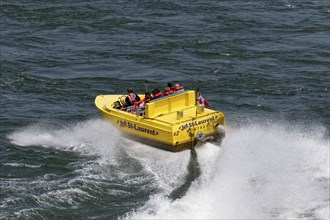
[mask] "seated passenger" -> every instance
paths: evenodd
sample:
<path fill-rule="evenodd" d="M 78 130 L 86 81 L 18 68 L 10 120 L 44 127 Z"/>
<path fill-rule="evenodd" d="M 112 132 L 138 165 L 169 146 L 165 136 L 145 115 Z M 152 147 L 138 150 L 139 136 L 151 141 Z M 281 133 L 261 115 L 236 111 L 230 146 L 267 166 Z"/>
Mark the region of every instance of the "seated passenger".
<path fill-rule="evenodd" d="M 174 91 L 169 88 L 171 87 L 165 87 L 165 92 L 162 94 L 165 96 L 172 94 Z"/>
<path fill-rule="evenodd" d="M 151 94 L 148 92 L 145 93 L 145 98 L 141 101 L 138 103 L 138 107 L 141 108 L 145 106 L 145 104 L 149 102 L 152 98 Z"/>
<path fill-rule="evenodd" d="M 128 88 L 127 89 L 128 94 L 127 97 L 125 99 L 125 107 L 131 106 L 135 103 L 133 102 L 140 101 L 140 97 L 135 93 L 134 92 L 132 88 L 130 87 Z"/>
<path fill-rule="evenodd" d="M 142 113 L 144 109 L 146 103 L 148 103 L 151 99 L 152 101 L 152 97 L 150 93 L 148 92 L 145 93 L 145 98 L 142 100 L 134 102 L 134 106 L 131 107 L 131 109 L 130 113 L 134 114 L 138 112 Z"/>
<path fill-rule="evenodd" d="M 177 84 L 175 84 L 174 89 L 174 93 L 178 93 L 184 91 L 184 86 Z"/>
<path fill-rule="evenodd" d="M 153 99 L 156 99 L 162 97 L 163 94 L 162 93 L 159 89 L 155 89 L 154 91 L 153 89 L 152 95 Z"/>
<path fill-rule="evenodd" d="M 174 85 L 173 87 L 172 83 L 167 83 L 167 88 L 168 86 L 170 88 L 170 92 L 171 90 L 173 94 L 174 90 Z"/>

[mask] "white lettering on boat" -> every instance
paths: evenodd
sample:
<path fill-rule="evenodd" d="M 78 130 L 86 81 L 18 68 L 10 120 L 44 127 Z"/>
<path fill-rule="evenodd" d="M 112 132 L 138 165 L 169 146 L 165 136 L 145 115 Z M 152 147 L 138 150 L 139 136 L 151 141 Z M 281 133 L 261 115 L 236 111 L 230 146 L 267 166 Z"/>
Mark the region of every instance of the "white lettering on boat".
<path fill-rule="evenodd" d="M 184 124 L 186 125 L 181 125 L 179 128 L 179 130 L 183 131 L 184 130 L 191 127 L 197 126 L 202 124 L 209 123 L 213 121 L 218 117 L 216 116 L 217 117 L 213 116 L 210 118 L 208 118 L 203 120 L 197 121 L 193 121 L 189 123 Z"/>
<path fill-rule="evenodd" d="M 144 133 L 156 136 L 157 134 L 158 136 L 158 132 L 157 131 L 148 129 L 140 126 L 134 123 L 129 122 L 125 121 L 117 121 L 117 122 L 121 128 L 126 128 L 138 131 Z"/>

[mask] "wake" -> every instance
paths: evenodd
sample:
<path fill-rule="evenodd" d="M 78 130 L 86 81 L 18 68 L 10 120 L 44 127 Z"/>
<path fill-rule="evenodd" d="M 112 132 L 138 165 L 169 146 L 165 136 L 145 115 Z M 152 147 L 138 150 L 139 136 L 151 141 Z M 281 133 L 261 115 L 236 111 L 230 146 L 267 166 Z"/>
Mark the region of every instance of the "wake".
<path fill-rule="evenodd" d="M 65 151 L 73 151 L 88 154 L 96 154 L 104 156 L 110 156 L 115 154 L 118 149 L 117 143 L 118 144 L 120 136 L 114 127 L 107 121 L 99 119 L 90 119 L 90 120 L 71 125 L 66 125 L 60 128 L 56 127 L 51 127 L 45 122 L 38 123 L 21 129 L 9 135 L 8 138 L 12 144 L 20 146 L 39 146 L 47 148 L 52 148 Z"/>
<path fill-rule="evenodd" d="M 321 127 L 307 130 L 291 126 L 279 125 L 251 125 L 227 130 L 227 135 L 222 144 L 223 149 L 211 144 L 207 144 L 197 150 L 199 168 L 201 172 L 199 177 L 193 181 L 184 195 L 180 195 L 175 201 L 163 194 L 154 195 L 141 209 L 129 213 L 125 218 L 132 219 L 240 219 L 264 219 L 301 218 L 324 219 L 329 218 L 329 143 L 325 136 L 325 129 Z"/>
<path fill-rule="evenodd" d="M 73 125 L 69 125 L 62 128 L 49 128 L 43 124 L 37 124 L 24 128 L 9 135 L 11 143 L 21 146 L 39 146 L 67 151 L 73 151 L 90 155 L 97 155 L 102 159 L 95 165 L 89 167 L 90 171 L 83 175 L 89 175 L 93 170 L 105 166 L 110 166 L 118 172 L 116 179 L 133 175 L 136 165 L 126 165 L 127 159 L 138 164 L 144 170 L 146 177 L 152 181 L 152 187 L 156 186 L 160 190 L 155 194 L 151 195 L 149 200 L 139 208 L 128 213 L 122 218 L 129 219 L 264 219 L 300 218 L 323 219 L 329 218 L 329 185 L 330 181 L 329 166 L 329 140 L 325 135 L 326 129 L 319 127 L 303 127 L 281 124 L 265 125 L 257 123 L 236 128 L 227 128 L 226 137 L 222 143 L 222 147 L 208 143 L 201 147 L 196 149 L 197 155 L 193 155 L 189 150 L 177 153 L 167 152 L 149 147 L 126 139 L 122 139 L 114 127 L 106 121 L 94 119 Z M 100 173 L 102 178 L 111 178 L 105 173 Z M 142 186 L 145 178 L 133 180 L 140 182 Z"/>

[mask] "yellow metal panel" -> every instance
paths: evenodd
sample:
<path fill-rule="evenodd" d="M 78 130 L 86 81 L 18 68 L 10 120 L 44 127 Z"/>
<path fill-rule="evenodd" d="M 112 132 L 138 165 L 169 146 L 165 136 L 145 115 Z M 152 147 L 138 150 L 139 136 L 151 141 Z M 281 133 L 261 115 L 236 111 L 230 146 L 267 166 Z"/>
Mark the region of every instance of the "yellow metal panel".
<path fill-rule="evenodd" d="M 146 118 L 153 118 L 159 115 L 168 113 L 192 106 L 194 106 L 196 101 L 195 98 L 195 92 L 193 91 L 187 91 L 181 93 L 161 98 L 153 101 L 147 104 L 145 115 Z"/>

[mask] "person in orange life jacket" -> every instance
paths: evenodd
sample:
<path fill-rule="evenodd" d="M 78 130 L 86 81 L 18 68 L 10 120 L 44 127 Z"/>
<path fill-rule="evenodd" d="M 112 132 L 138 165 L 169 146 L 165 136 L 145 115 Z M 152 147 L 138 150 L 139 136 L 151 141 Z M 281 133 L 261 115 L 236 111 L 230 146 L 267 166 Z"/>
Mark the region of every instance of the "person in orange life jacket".
<path fill-rule="evenodd" d="M 152 93 L 153 100 L 154 99 L 161 97 L 163 95 L 161 91 L 158 89 L 154 89 Z"/>
<path fill-rule="evenodd" d="M 175 84 L 174 87 L 174 93 L 175 93 L 179 92 L 184 91 L 184 86 L 177 84 Z"/>
<path fill-rule="evenodd" d="M 132 88 L 130 87 L 128 88 L 127 89 L 128 94 L 127 97 L 125 99 L 125 107 L 131 106 L 135 103 L 133 102 L 140 101 L 140 97 L 135 93 L 134 92 Z"/>
<path fill-rule="evenodd" d="M 173 93 L 173 90 L 170 89 L 170 87 L 165 87 L 165 92 L 162 94 L 165 96 L 169 95 Z"/>

